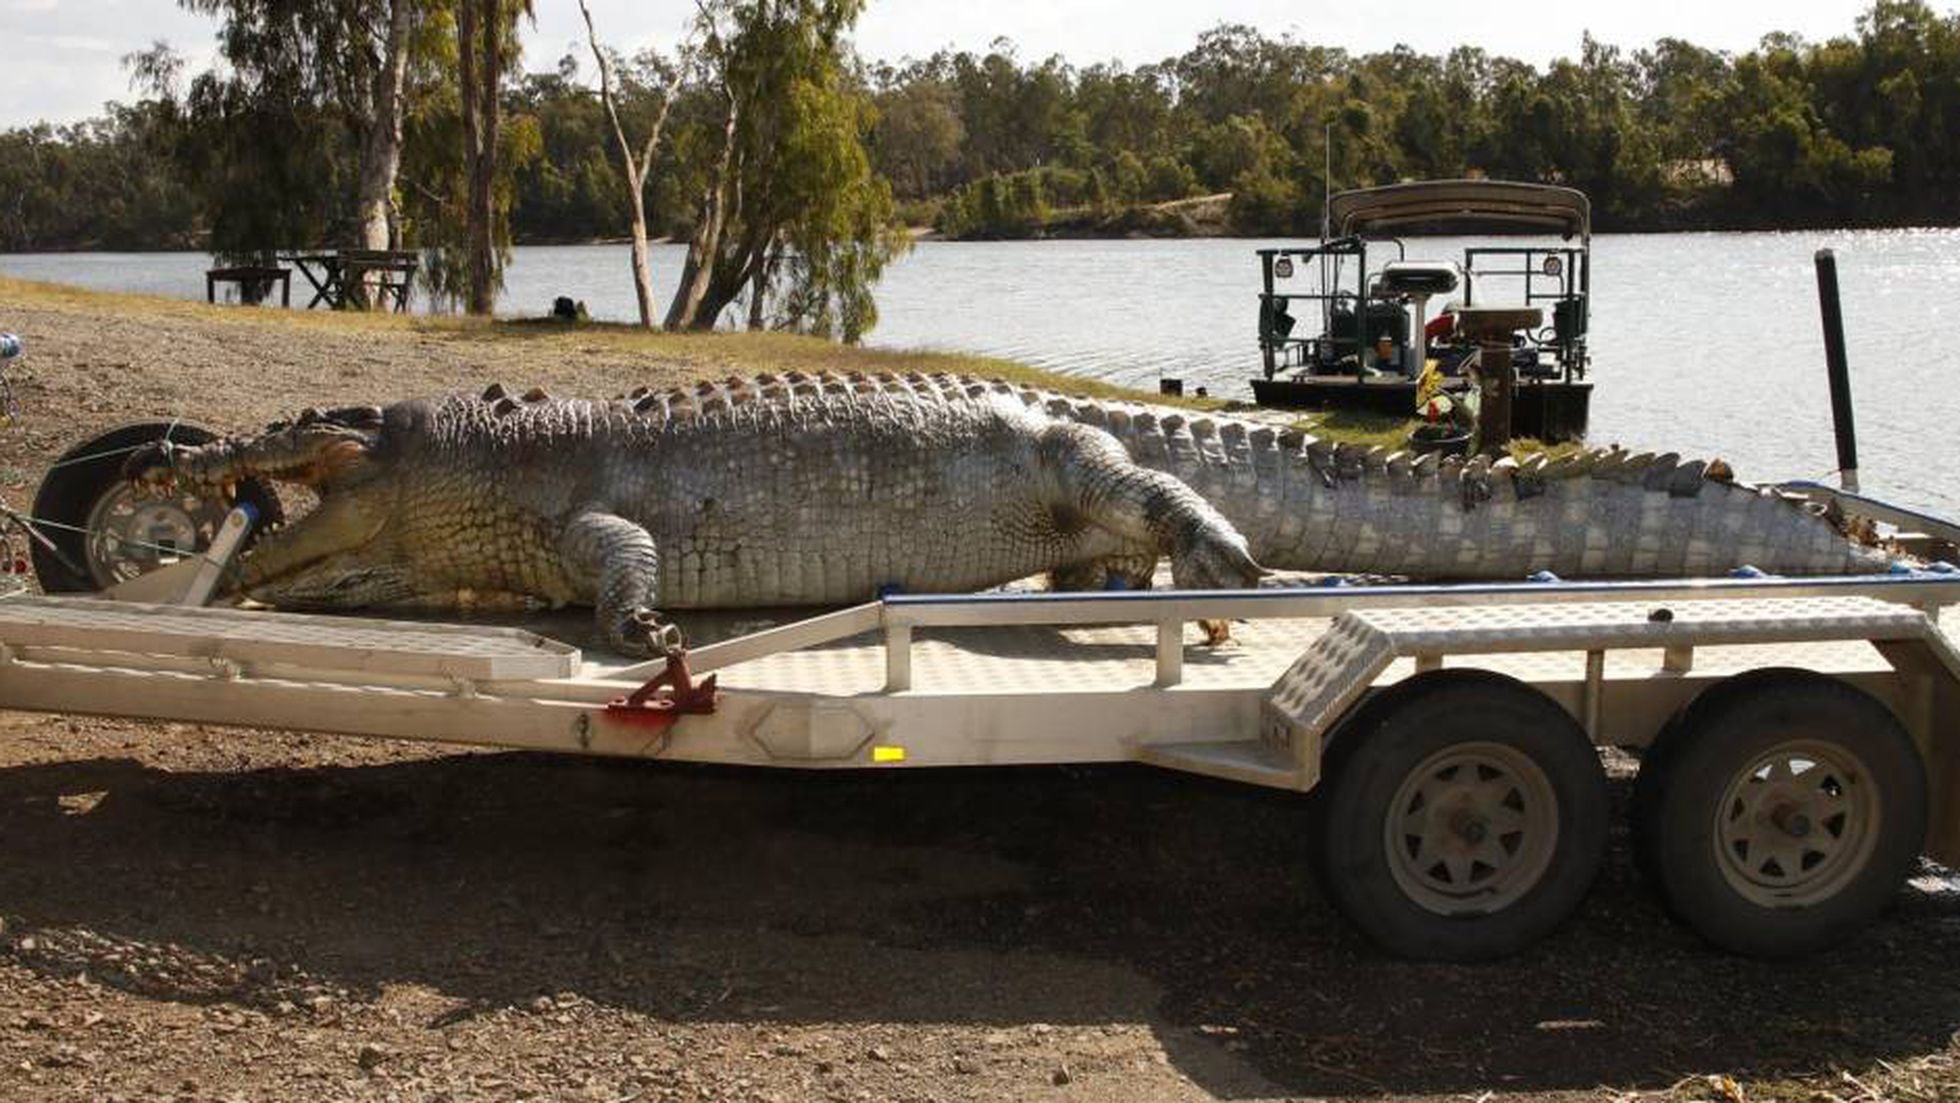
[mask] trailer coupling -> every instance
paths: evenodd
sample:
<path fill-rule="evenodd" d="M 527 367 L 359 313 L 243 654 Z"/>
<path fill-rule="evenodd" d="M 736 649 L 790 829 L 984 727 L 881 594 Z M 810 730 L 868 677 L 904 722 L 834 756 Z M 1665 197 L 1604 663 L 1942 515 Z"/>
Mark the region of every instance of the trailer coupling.
<path fill-rule="evenodd" d="M 613 699 L 606 706 L 606 717 L 617 722 L 664 733 L 683 714 L 713 714 L 717 700 L 716 675 L 710 674 L 697 683 L 693 680 L 687 664 L 685 652 L 679 652 L 669 657 L 664 669 L 629 695 Z M 661 689 L 670 691 L 662 696 Z"/>

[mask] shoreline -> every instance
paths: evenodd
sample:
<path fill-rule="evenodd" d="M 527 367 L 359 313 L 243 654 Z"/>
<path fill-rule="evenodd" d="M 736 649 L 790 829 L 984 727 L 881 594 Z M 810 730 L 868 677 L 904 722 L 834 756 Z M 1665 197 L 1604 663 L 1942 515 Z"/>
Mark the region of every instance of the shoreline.
<path fill-rule="evenodd" d="M 1101 233 L 1069 227 L 1028 235 L 947 237 L 931 226 L 904 227 L 913 244 L 974 244 L 1103 241 L 1164 242 L 1203 241 L 1319 240 L 1313 232 L 1295 234 L 1211 233 L 1185 234 L 1126 231 Z M 1595 230 L 1592 238 L 1735 235 L 1773 235 L 1795 233 L 1932 233 L 1960 229 L 1960 218 L 1950 223 L 1696 227 L 1627 227 Z M 211 254 L 208 249 L 186 247 L 111 249 L 85 245 L 9 251 L 0 250 L 0 258 L 78 255 L 152 255 Z M 628 237 L 603 237 L 587 239 L 525 239 L 513 241 L 513 248 L 621 247 L 631 244 Z M 649 240 L 651 246 L 685 246 L 685 242 L 668 236 Z"/>

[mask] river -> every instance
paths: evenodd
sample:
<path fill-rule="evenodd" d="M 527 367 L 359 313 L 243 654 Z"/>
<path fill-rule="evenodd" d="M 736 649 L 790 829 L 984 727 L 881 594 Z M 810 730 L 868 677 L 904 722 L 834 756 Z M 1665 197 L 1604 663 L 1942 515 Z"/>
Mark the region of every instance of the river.
<path fill-rule="evenodd" d="M 1594 398 L 1591 440 L 1728 458 L 1746 479 L 1818 478 L 1835 466 L 1811 257 L 1820 246 L 1836 249 L 1839 259 L 1866 490 L 1907 505 L 1959 516 L 1960 365 L 1938 347 L 1938 319 L 1960 303 L 1960 229 L 1732 234 L 1603 235 L 1594 239 L 1592 335 Z M 1220 396 L 1244 396 L 1258 362 L 1255 334 L 1257 270 L 1254 240 L 923 243 L 891 268 L 877 291 L 881 320 L 868 344 L 975 352 L 1154 390 L 1159 376 L 1175 376 Z M 596 318 L 630 321 L 634 307 L 625 246 L 518 247 L 499 309 L 511 314 L 543 314 L 558 294 L 583 300 Z M 108 289 L 200 298 L 205 254 L 0 254 L 0 273 Z M 670 294 L 682 249 L 663 245 L 653 255 L 661 302 Z M 1459 242 L 1410 241 L 1410 257 L 1455 257 Z"/>

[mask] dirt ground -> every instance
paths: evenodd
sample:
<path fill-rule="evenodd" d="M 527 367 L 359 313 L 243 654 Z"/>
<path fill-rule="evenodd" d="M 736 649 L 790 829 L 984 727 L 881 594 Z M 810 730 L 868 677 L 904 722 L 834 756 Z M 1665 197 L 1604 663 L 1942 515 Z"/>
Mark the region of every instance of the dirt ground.
<path fill-rule="evenodd" d="M 1298 798 L 1135 768 L 806 775 L 475 752 L 308 735 L 0 713 L 0 1100 L 851 1100 L 880 1101 L 1342 1098 L 1581 1099 L 1960 1099 L 1953 1035 L 1960 1022 L 1960 891 L 1930 866 L 1877 925 L 1842 949 L 1802 963 L 1760 964 L 1711 951 L 1663 916 L 1617 840 L 1600 884 L 1574 923 L 1516 961 L 1469 968 L 1388 961 L 1338 919 L 1304 873 L 1305 809 Z M 304 405 L 370 401 L 490 381 L 600 394 L 726 370 L 858 357 L 793 341 L 660 339 L 264 315 L 43 290 L 0 280 L 0 327 L 24 334 L 30 358 L 8 372 L 22 416 L 0 439 L 0 484 L 21 505 L 48 461 L 75 440 L 135 415 L 179 415 L 225 428 L 250 427 Z"/>

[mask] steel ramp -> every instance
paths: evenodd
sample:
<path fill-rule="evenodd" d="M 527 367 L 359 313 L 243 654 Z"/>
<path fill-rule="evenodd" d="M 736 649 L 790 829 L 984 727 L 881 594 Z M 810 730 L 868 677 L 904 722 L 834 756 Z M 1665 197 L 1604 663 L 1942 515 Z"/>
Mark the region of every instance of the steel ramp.
<path fill-rule="evenodd" d="M 524 630 L 486 625 L 463 625 L 151 604 L 72 597 L 22 596 L 0 601 L 0 643 L 10 649 L 41 648 L 181 657 L 250 666 L 261 663 L 325 672 L 431 676 L 476 681 L 528 680 L 572 677 L 580 671 L 579 649 Z"/>

